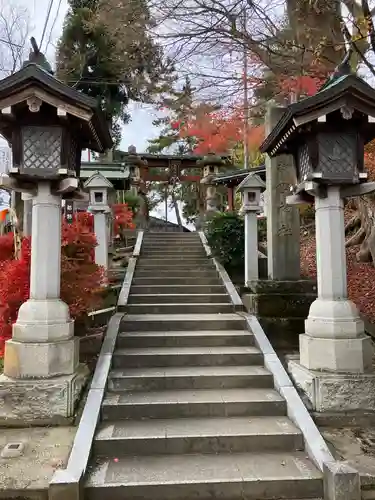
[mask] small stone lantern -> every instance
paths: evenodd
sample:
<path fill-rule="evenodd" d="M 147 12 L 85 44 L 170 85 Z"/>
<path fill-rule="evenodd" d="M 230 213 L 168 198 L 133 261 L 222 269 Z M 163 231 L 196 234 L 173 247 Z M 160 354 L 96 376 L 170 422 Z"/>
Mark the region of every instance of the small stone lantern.
<path fill-rule="evenodd" d="M 98 171 L 97 171 L 84 183 L 84 188 L 89 191 L 89 211 L 94 215 L 94 229 L 98 243 L 95 249 L 95 260 L 96 264 L 103 266 L 107 271 L 108 267 L 108 216 L 111 210 L 108 204 L 108 192 L 114 188 L 111 182 Z"/>
<path fill-rule="evenodd" d="M 354 303 L 348 300 L 347 291 L 343 198 L 365 194 L 375 190 L 375 183 L 366 182 L 367 174 L 364 169 L 364 145 L 375 138 L 375 90 L 355 74 L 351 73 L 346 64 L 341 66 L 316 95 L 290 105 L 261 147 L 261 151 L 273 156 L 291 153 L 294 157 L 296 170 L 296 184 L 287 200 L 289 204 L 315 203 L 318 297 L 312 304 L 305 325 L 305 334 L 300 336 L 300 362 L 296 379 L 317 379 L 309 384 L 316 389 L 312 403 L 315 410 L 322 404 L 333 405 L 335 400 L 323 403 L 323 393 L 330 394 L 335 392 L 332 385 L 328 389 L 325 376 L 307 374 L 304 370 L 335 373 L 364 373 L 372 370 L 372 344 L 370 338 L 365 335 L 363 322 Z M 367 381 L 373 392 L 375 388 L 375 378 Z M 341 392 L 345 390 L 341 384 L 346 384 L 343 378 L 339 384 Z M 355 402 L 360 408 L 359 396 Z"/>
<path fill-rule="evenodd" d="M 147 161 L 141 159 L 141 158 L 137 153 L 135 146 L 131 145 L 128 149 L 128 153 L 127 162 L 129 163 L 131 184 L 135 187 L 137 191 L 140 189 L 143 181 L 144 173 L 144 168 L 147 167 Z"/>
<path fill-rule="evenodd" d="M 265 190 L 266 186 L 262 179 L 258 176 L 254 174 L 249 174 L 238 186 L 237 191 L 241 193 L 242 201 L 242 205 L 241 210 L 244 215 L 245 231 L 245 285 L 247 288 L 252 280 L 258 280 L 259 276 L 258 255 L 258 238 L 257 215 L 261 209 L 260 199 L 261 193 Z"/>
<path fill-rule="evenodd" d="M 206 210 L 207 214 L 211 212 L 217 212 L 217 206 L 216 185 L 212 182 L 215 175 L 219 173 L 220 169 L 225 163 L 221 157 L 211 152 L 202 159 L 197 161 L 197 166 L 203 167 L 203 176 L 200 183 L 206 185 Z"/>
<path fill-rule="evenodd" d="M 13 155 L 13 164 L 7 175 L 1 175 L 0 186 L 29 195 L 32 199 L 32 213 L 30 299 L 20 306 L 17 320 L 13 327 L 13 338 L 5 343 L 4 375 L 0 376 L 0 391 L 7 402 L 0 410 L 0 419 L 20 420 L 25 425 L 34 421 L 48 422 L 55 418 L 73 416 L 76 400 L 85 381 L 86 370 L 79 367 L 79 342 L 74 336 L 74 322 L 70 316 L 68 306 L 60 298 L 61 250 L 61 199 L 84 199 L 85 195 L 79 188 L 79 176 L 81 152 L 85 147 L 100 153 L 112 146 L 112 140 L 105 119 L 96 101 L 55 79 L 45 58 L 39 51 L 34 41 L 34 49 L 29 60 L 20 71 L 0 81 L 0 132 L 11 144 Z"/>

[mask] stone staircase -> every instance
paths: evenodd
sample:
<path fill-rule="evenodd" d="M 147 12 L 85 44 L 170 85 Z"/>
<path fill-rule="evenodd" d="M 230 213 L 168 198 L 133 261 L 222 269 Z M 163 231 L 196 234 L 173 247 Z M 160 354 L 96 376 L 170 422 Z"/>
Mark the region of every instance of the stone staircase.
<path fill-rule="evenodd" d="M 234 311 L 227 293 L 211 259 L 207 258 L 198 233 L 145 233 L 141 254 L 137 264 L 126 312 L 121 324 L 99 425 L 93 447 L 93 456 L 85 486 L 85 498 L 92 500 L 209 500 L 313 499 L 323 497 L 323 478 L 305 453 L 302 434 L 286 416 L 286 403 L 274 389 L 272 375 L 263 367 L 263 354 L 254 346 L 251 332 L 247 331 L 245 320 Z"/>

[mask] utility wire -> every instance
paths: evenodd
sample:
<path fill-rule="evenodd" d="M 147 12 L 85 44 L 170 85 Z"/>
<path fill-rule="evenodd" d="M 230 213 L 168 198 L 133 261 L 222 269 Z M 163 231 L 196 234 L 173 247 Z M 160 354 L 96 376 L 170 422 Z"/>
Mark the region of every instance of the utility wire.
<path fill-rule="evenodd" d="M 54 0 L 50 0 L 45 21 L 41 39 L 39 47 L 41 48 L 43 43 L 43 42 L 47 27 L 51 12 L 52 7 L 54 2 Z"/>
<path fill-rule="evenodd" d="M 0 42 L 9 45 L 19 48 L 22 48 L 22 46 L 18 44 L 11 42 L 11 41 L 0 38 Z"/>
<path fill-rule="evenodd" d="M 59 13 L 61 7 L 62 1 L 63 0 L 59 0 L 59 3 L 57 9 L 52 25 L 49 36 L 46 46 L 45 52 L 47 52 L 49 46 L 51 42 L 53 31 L 55 27 Z"/>

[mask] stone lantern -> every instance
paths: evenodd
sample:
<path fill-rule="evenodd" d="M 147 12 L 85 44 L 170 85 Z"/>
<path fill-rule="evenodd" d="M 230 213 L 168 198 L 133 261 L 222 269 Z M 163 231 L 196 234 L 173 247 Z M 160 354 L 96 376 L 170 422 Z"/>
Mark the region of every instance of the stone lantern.
<path fill-rule="evenodd" d="M 300 363 L 293 363 L 291 369 L 298 385 L 305 386 L 314 409 L 350 409 L 352 398 L 343 396 L 348 391 L 359 390 L 353 404 L 358 407 L 375 409 L 374 399 L 368 393 L 375 390 L 375 380 L 373 376 L 366 378 L 366 383 L 357 375 L 372 371 L 372 344 L 370 338 L 365 335 L 363 322 L 354 303 L 348 300 L 347 291 L 343 198 L 365 194 L 375 190 L 375 183 L 366 182 L 367 174 L 364 169 L 364 146 L 375 137 L 375 90 L 345 67 L 345 71 L 337 72 L 316 95 L 289 106 L 261 147 L 261 151 L 266 152 L 272 157 L 284 154 L 292 154 L 295 162 L 296 181 L 287 200 L 289 204 L 315 203 L 318 296 L 311 306 L 305 325 L 305 333 L 300 336 Z M 335 408 L 337 393 L 342 400 Z M 354 379 L 347 374 L 356 374 Z"/>
<path fill-rule="evenodd" d="M 4 375 L 0 376 L 0 390 L 4 398 L 0 413 L 0 420 L 31 422 L 42 422 L 73 415 L 76 400 L 85 381 L 86 371 L 79 367 L 79 341 L 74 336 L 74 323 L 70 316 L 68 306 L 60 298 L 61 246 L 61 199 L 85 199 L 79 188 L 79 178 L 81 151 L 86 148 L 99 152 L 111 147 L 112 141 L 106 122 L 95 100 L 65 85 L 53 77 L 43 56 L 35 46 L 29 60 L 20 71 L 0 81 L 0 133 L 12 144 L 13 164 L 7 175 L 1 175 L 0 186 L 29 195 L 32 199 L 32 217 L 30 299 L 20 306 L 17 320 L 13 327 L 13 338 L 5 343 Z"/>
<path fill-rule="evenodd" d="M 218 211 L 217 210 L 217 199 L 216 186 L 213 182 L 213 178 L 219 173 L 220 167 L 224 165 L 222 158 L 214 153 L 208 153 L 208 155 L 204 156 L 203 159 L 197 161 L 197 166 L 203 167 L 203 176 L 200 182 L 206 186 L 206 214 Z"/>
<path fill-rule="evenodd" d="M 257 215 L 261 209 L 260 197 L 266 186 L 260 177 L 254 174 L 249 174 L 238 186 L 237 191 L 241 193 L 242 203 L 241 211 L 244 215 L 245 231 L 245 285 L 247 288 L 252 280 L 258 280 L 259 276 L 258 259 L 258 238 Z"/>
<path fill-rule="evenodd" d="M 134 186 L 137 192 L 140 189 L 143 181 L 144 174 L 144 169 L 147 165 L 147 161 L 141 159 L 141 158 L 137 153 L 135 146 L 131 145 L 128 149 L 128 154 L 127 161 L 130 166 L 130 178 L 132 186 Z"/>
<path fill-rule="evenodd" d="M 89 211 L 94 215 L 94 229 L 97 240 L 97 245 L 95 249 L 95 263 L 102 266 L 107 270 L 108 268 L 108 216 L 110 214 L 111 210 L 108 203 L 108 192 L 114 189 L 112 183 L 107 179 L 97 170 L 84 184 L 84 188 L 89 191 Z"/>

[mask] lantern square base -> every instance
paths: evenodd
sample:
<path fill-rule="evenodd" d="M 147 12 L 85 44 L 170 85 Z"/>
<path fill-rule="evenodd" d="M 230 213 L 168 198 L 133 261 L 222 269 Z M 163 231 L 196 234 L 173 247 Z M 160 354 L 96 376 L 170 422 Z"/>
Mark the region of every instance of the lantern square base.
<path fill-rule="evenodd" d="M 359 338 L 347 338 L 337 339 L 312 337 L 303 333 L 299 338 L 300 352 L 300 359 L 301 365 L 311 370 L 319 370 L 340 373 L 361 373 L 372 372 L 372 361 L 373 353 L 372 340 L 368 337 L 364 335 Z"/>
<path fill-rule="evenodd" d="M 322 371 L 310 370 L 301 364 L 297 356 L 289 356 L 287 364 L 288 371 L 302 398 L 308 409 L 316 412 L 327 413 L 342 412 L 375 411 L 375 373 L 337 373 Z"/>
<path fill-rule="evenodd" d="M 85 365 L 79 365 L 74 374 L 46 379 L 16 379 L 0 374 L 0 398 L 2 402 L 0 406 L 0 426 L 7 427 L 34 425 L 56 425 L 67 424 L 74 415 L 82 391 L 88 379 L 89 371 Z"/>
<path fill-rule="evenodd" d="M 57 342 L 20 342 L 12 339 L 7 341 L 5 345 L 4 368 L 4 375 L 18 379 L 41 378 L 48 378 L 65 375 L 74 374 L 79 364 L 79 337 L 74 337 L 68 340 Z"/>

